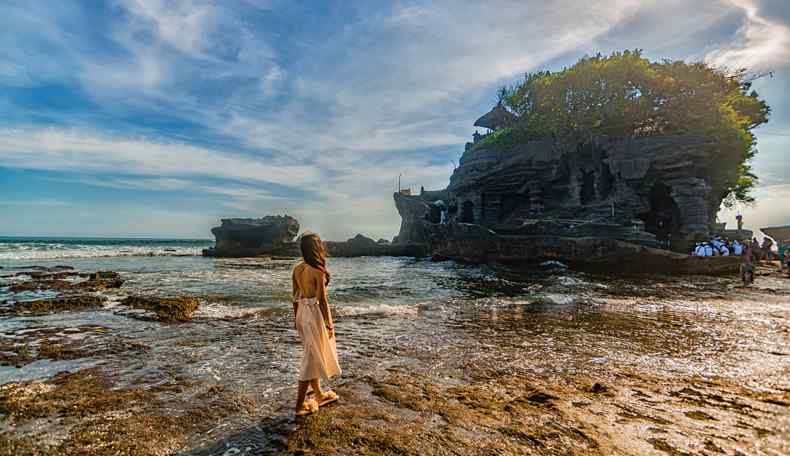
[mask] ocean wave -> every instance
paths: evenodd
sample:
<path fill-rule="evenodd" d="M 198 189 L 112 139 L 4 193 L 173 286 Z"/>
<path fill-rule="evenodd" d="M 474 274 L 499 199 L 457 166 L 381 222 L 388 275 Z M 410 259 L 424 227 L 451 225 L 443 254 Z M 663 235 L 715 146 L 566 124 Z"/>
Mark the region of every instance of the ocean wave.
<path fill-rule="evenodd" d="M 30 243 L 6 243 L 0 245 L 0 260 L 41 260 L 75 258 L 128 257 L 161 256 L 196 256 L 201 254 L 202 247 L 188 246 L 139 246 L 105 245 L 57 244 L 44 243 L 40 244 Z"/>
<path fill-rule="evenodd" d="M 203 304 L 201 303 L 194 315 L 195 318 L 216 319 L 231 319 L 247 317 L 264 314 L 271 316 L 272 315 L 284 314 L 291 310 L 286 309 L 267 307 L 246 307 L 232 306 L 216 303 L 209 303 Z"/>
<path fill-rule="evenodd" d="M 370 305 L 341 306 L 334 308 L 338 316 L 348 316 L 379 315 L 384 316 L 407 315 L 418 315 L 418 306 L 404 305 L 372 304 Z"/>

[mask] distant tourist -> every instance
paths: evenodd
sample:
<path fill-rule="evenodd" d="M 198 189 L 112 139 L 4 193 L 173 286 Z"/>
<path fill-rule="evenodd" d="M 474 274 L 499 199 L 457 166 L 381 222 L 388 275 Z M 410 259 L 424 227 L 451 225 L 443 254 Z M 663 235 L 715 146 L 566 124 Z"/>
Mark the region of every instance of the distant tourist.
<path fill-rule="evenodd" d="M 321 391 L 320 378 L 327 382 L 330 377 L 340 375 L 341 371 L 338 362 L 332 316 L 328 303 L 327 287 L 331 276 L 326 267 L 326 249 L 318 234 L 307 234 L 302 236 L 300 244 L 303 260 L 295 267 L 292 275 L 293 289 L 293 306 L 295 318 L 295 325 L 304 346 L 304 353 L 300 368 L 296 409 L 296 416 L 303 416 L 316 412 L 320 406 L 336 401 L 339 397 L 332 391 Z M 306 400 L 308 387 L 312 387 L 313 397 Z"/>
<path fill-rule="evenodd" d="M 741 256 L 743 253 L 743 246 L 737 239 L 732 242 L 732 250 L 734 255 L 737 256 Z"/>
<path fill-rule="evenodd" d="M 763 242 L 761 246 L 761 250 L 763 255 L 763 259 L 770 261 L 773 260 L 773 253 L 772 249 L 773 245 L 773 240 L 768 237 L 764 237 Z"/>
<path fill-rule="evenodd" d="M 714 251 L 713 247 L 711 243 L 706 242 L 703 247 L 704 249 L 704 255 L 702 255 L 706 257 L 710 257 L 714 256 Z"/>
<path fill-rule="evenodd" d="M 760 245 L 756 238 L 753 238 L 751 242 L 751 252 L 754 262 L 759 263 L 762 259 L 762 254 Z"/>
<path fill-rule="evenodd" d="M 736 216 L 737 226 L 737 228 L 740 232 L 743 228 L 743 217 L 741 213 L 739 211 Z"/>
<path fill-rule="evenodd" d="M 742 262 L 740 268 L 741 277 L 743 285 L 746 286 L 752 284 L 754 281 L 754 274 L 755 270 L 752 246 L 749 244 L 747 244 L 744 250 L 742 257 Z"/>

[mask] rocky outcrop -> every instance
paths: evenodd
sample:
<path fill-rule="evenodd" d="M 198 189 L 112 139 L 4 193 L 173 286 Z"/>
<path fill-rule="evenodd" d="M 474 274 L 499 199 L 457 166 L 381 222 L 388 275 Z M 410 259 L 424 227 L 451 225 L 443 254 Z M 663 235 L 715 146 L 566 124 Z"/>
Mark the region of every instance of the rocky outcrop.
<path fill-rule="evenodd" d="M 30 276 L 31 280 L 14 284 L 9 287 L 9 291 L 16 293 L 27 291 L 47 290 L 92 292 L 116 288 L 120 288 L 124 282 L 119 273 L 112 271 L 100 271 L 93 273 L 81 273 L 74 271 L 51 272 L 37 271 L 26 271 L 15 274 L 18 276 Z M 64 280 L 71 277 L 88 278 L 84 280 L 77 279 L 73 281 Z"/>
<path fill-rule="evenodd" d="M 435 257 L 475 262 L 531 263 L 559 259 L 576 266 L 633 272 L 713 273 L 737 272 L 738 258 L 697 258 L 671 252 L 689 252 L 696 241 L 709 239 L 715 228 L 715 217 L 725 192 L 709 165 L 715 161 L 718 152 L 711 141 L 702 136 L 688 134 L 625 138 L 592 137 L 582 140 L 554 136 L 534 139 L 520 144 L 502 144 L 476 134 L 474 144 L 469 142 L 445 190 L 396 193 L 393 199 L 402 219 L 400 232 L 395 241 L 422 242 Z"/>
<path fill-rule="evenodd" d="M 132 308 L 143 309 L 154 313 L 157 320 L 167 322 L 182 322 L 190 320 L 193 314 L 197 309 L 199 305 L 198 299 L 194 297 L 181 297 L 171 298 L 131 296 L 121 301 L 121 304 Z"/>
<path fill-rule="evenodd" d="M 607 224 L 611 226 L 633 227 L 644 232 L 639 242 L 645 245 L 667 245 L 678 251 L 688 251 L 695 241 L 708 238 L 723 194 L 709 175 L 709 166 L 718 153 L 706 138 L 692 135 L 665 136 L 619 139 L 600 137 L 581 142 L 558 138 L 545 138 L 524 143 L 506 149 L 495 145 L 471 147 L 464 153 L 447 189 L 450 221 L 480 224 L 490 228 L 508 229 L 531 220 L 555 220 L 591 224 Z M 557 235 L 576 237 L 574 233 L 558 231 Z"/>
<path fill-rule="evenodd" d="M 81 295 L 79 296 L 71 296 L 52 299 L 42 299 L 30 301 L 20 301 L 7 306 L 7 302 L 0 303 L 0 315 L 11 316 L 34 315 L 42 315 L 70 311 L 76 311 L 100 308 L 108 300 L 103 296 Z"/>
<path fill-rule="evenodd" d="M 268 216 L 256 219 L 246 218 L 221 219 L 221 226 L 216 227 L 211 230 L 216 239 L 215 248 L 204 250 L 204 256 L 238 257 L 257 256 L 256 252 L 279 249 L 282 244 L 293 241 L 299 231 L 299 222 L 291 216 L 286 215 L 282 216 Z"/>
<path fill-rule="evenodd" d="M 297 220 L 289 216 L 282 217 L 265 217 L 261 219 L 222 219 L 223 225 L 229 229 L 216 228 L 211 231 L 217 236 L 217 246 L 203 251 L 203 256 L 224 257 L 301 257 L 299 241 L 293 240 L 295 236 L 294 229 L 298 230 L 299 224 Z M 420 257 L 429 255 L 428 243 L 409 241 L 390 243 L 384 239 L 377 241 L 358 233 L 356 236 L 345 241 L 325 241 L 328 254 L 334 257 L 393 256 L 411 256 Z M 251 240 L 245 244 L 238 240 L 242 238 L 253 239 L 255 233 L 280 233 L 276 236 L 261 237 L 256 241 Z M 271 228 L 253 228 L 267 225 Z M 239 224 L 237 220 L 245 220 Z M 256 223 L 246 223 L 250 220 Z M 233 233 L 245 233 L 241 235 Z"/>
<path fill-rule="evenodd" d="M 344 242 L 325 242 L 329 256 L 338 257 L 384 256 L 407 256 L 420 257 L 428 255 L 427 244 L 415 242 L 401 242 L 393 243 L 377 241 L 357 233 L 356 236 Z"/>
<path fill-rule="evenodd" d="M 401 217 L 401 224 L 399 233 L 393 240 L 394 243 L 405 242 L 412 242 L 423 243 L 427 241 L 427 232 L 426 228 L 429 215 L 431 211 L 429 204 L 419 196 L 413 195 L 405 195 L 398 192 L 393 195 L 396 207 Z"/>
<path fill-rule="evenodd" d="M 433 236 L 434 258 L 438 260 L 450 259 L 472 263 L 494 263 L 526 265 L 535 265 L 548 260 L 557 260 L 575 269 L 624 273 L 637 273 L 708 274 L 712 275 L 737 273 L 740 265 L 740 257 L 722 257 L 700 258 L 613 239 L 594 237 L 563 237 L 548 235 L 514 236 L 501 235 L 479 225 L 469 224 L 451 224 L 435 228 Z"/>

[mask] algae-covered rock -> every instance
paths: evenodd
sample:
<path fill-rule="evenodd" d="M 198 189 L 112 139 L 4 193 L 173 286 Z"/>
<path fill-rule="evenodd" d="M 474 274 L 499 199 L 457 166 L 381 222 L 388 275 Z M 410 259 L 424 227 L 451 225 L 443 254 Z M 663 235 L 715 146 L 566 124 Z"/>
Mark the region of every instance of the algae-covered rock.
<path fill-rule="evenodd" d="M 31 276 L 31 280 L 14 284 L 10 286 L 9 291 L 16 293 L 27 291 L 49 290 L 68 291 L 72 290 L 87 291 L 96 291 L 116 288 L 120 288 L 124 282 L 119 273 L 111 271 L 100 271 L 93 273 L 87 274 L 70 271 L 53 272 L 45 271 L 35 271 L 31 272 L 20 272 L 15 275 Z M 70 276 L 77 276 L 86 277 L 88 280 L 72 282 L 64 279 Z"/>
<path fill-rule="evenodd" d="M 190 320 L 193 314 L 197 309 L 199 305 L 198 299 L 194 297 L 181 297 L 169 298 L 155 297 L 129 296 L 120 303 L 129 307 L 148 310 L 155 313 L 158 320 L 170 322 L 181 322 Z"/>
<path fill-rule="evenodd" d="M 66 311 L 79 310 L 83 310 L 101 307 L 106 300 L 106 297 L 85 295 L 87 296 L 75 296 L 59 298 L 17 302 L 9 307 L 0 308 L 0 315 L 35 315 L 48 314 Z"/>

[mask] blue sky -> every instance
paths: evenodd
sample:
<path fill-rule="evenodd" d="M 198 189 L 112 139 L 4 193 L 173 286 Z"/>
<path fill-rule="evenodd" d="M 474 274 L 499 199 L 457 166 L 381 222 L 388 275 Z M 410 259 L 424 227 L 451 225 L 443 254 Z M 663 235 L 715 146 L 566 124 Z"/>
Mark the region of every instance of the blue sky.
<path fill-rule="evenodd" d="M 358 232 L 388 239 L 398 231 L 399 218 L 391 199 L 400 172 L 406 185 L 442 189 L 473 130 L 471 123 L 494 103 L 496 87 L 516 81 L 524 71 L 561 68 L 588 54 L 641 47 L 649 58 L 703 60 L 722 67 L 774 70 L 774 78 L 762 78 L 754 85 L 773 108 L 772 121 L 757 130 L 760 153 L 753 164 L 761 180 L 756 208 L 742 208 L 748 226 L 790 223 L 790 19 L 790 3 L 784 0 L 532 1 L 457 2 L 453 1 L 305 2 L 270 0 L 84 0 L 80 1 L 3 0 L 0 9 L 0 235 L 207 236 L 220 217 L 289 213 L 328 239 L 344 239 Z"/>

